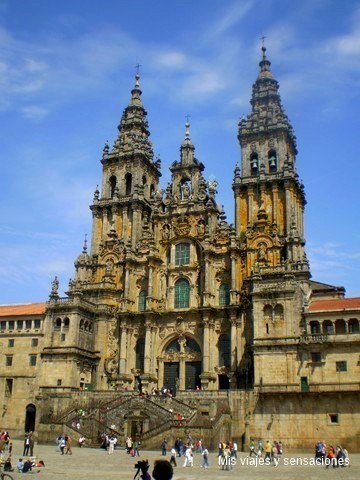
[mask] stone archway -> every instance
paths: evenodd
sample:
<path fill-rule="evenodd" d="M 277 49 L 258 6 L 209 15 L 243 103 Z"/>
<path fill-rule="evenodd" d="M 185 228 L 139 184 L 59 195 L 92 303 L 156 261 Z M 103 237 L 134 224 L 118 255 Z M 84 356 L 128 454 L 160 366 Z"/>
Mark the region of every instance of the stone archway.
<path fill-rule="evenodd" d="M 193 390 L 201 386 L 200 375 L 202 371 L 202 356 L 200 347 L 196 341 L 192 338 L 184 335 L 179 335 L 179 337 L 171 341 L 165 349 L 164 353 L 160 360 L 163 362 L 163 385 L 168 388 L 172 389 L 174 393 L 178 390 Z"/>
<path fill-rule="evenodd" d="M 26 405 L 25 416 L 25 432 L 32 432 L 35 430 L 36 414 L 36 409 L 35 405 L 31 404 Z"/>

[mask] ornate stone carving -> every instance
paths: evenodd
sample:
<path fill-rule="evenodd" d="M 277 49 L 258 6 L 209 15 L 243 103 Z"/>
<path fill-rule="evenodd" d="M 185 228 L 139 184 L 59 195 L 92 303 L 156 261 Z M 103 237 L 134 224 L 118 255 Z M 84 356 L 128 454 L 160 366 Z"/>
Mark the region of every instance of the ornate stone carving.
<path fill-rule="evenodd" d="M 176 235 L 179 236 L 185 236 L 189 234 L 190 230 L 190 225 L 189 218 L 184 215 L 179 216 L 174 222 L 174 230 Z"/>

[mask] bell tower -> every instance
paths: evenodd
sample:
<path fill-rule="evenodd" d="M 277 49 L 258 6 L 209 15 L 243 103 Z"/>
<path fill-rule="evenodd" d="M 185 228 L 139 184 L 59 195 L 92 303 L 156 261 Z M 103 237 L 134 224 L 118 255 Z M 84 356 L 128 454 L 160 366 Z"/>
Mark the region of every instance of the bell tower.
<path fill-rule="evenodd" d="M 241 168 L 236 166 L 233 188 L 235 195 L 235 215 L 236 233 L 246 251 L 246 261 L 244 277 L 250 277 L 257 269 L 277 269 L 280 265 L 289 264 L 296 267 L 298 271 L 308 272 L 308 264 L 304 249 L 304 208 L 306 203 L 303 185 L 299 180 L 296 168 L 296 139 L 291 125 L 282 105 L 278 91 L 279 85 L 271 73 L 270 62 L 266 56 L 266 49 L 263 45 L 259 76 L 253 85 L 251 103 L 252 109 L 249 115 L 239 122 L 238 138 L 241 146 Z"/>
<path fill-rule="evenodd" d="M 130 104 L 125 108 L 118 128 L 119 132 L 112 149 L 106 144 L 104 148 L 101 162 L 103 166 L 101 193 L 96 189 L 93 203 L 91 207 L 93 214 L 93 225 L 91 251 L 92 256 L 98 254 L 105 242 L 116 235 L 126 246 L 134 248 L 141 235 L 142 225 L 148 218 L 151 212 L 150 204 L 152 197 L 158 188 L 160 173 L 160 160 L 154 161 L 152 144 L 149 139 L 150 133 L 148 128 L 147 115 L 142 103 L 139 82 L 140 77 L 138 72 L 135 77 L 135 85 L 131 92 Z"/>
<path fill-rule="evenodd" d="M 251 112 L 239 122 L 238 137 L 241 149 L 241 167 L 236 165 L 233 187 L 235 198 L 235 226 L 240 255 L 238 268 L 241 272 L 243 294 L 249 301 L 246 313 L 246 348 L 253 385 L 257 388 L 273 388 L 274 384 L 291 384 L 300 381 L 286 367 L 288 362 L 295 361 L 296 351 L 293 339 L 301 334 L 301 314 L 303 310 L 304 298 L 309 289 L 310 271 L 304 248 L 304 208 L 306 203 L 303 184 L 299 181 L 296 165 L 296 139 L 291 125 L 282 105 L 278 91 L 279 85 L 272 74 L 265 46 L 263 46 L 259 73 L 252 89 Z M 273 371 L 283 371 L 284 375 L 274 379 Z"/>

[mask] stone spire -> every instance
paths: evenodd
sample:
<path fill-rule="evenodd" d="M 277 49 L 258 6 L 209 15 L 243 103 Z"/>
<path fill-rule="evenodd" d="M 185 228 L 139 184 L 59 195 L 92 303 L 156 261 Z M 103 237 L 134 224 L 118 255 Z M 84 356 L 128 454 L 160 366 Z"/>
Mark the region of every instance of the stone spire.
<path fill-rule="evenodd" d="M 118 137 L 115 142 L 111 153 L 115 153 L 120 157 L 126 157 L 141 156 L 152 162 L 154 157 L 152 144 L 149 138 L 150 134 L 147 119 L 147 113 L 142 103 L 141 98 L 142 91 L 139 84 L 140 76 L 138 71 L 135 76 L 135 83 L 134 87 L 131 91 L 131 98 L 129 104 L 125 109 L 118 127 L 119 133 Z"/>
<path fill-rule="evenodd" d="M 190 124 L 188 118 L 185 125 L 185 137 L 180 149 L 181 157 L 181 163 L 183 166 L 190 165 L 194 163 L 194 154 L 195 148 L 191 141 L 190 136 Z"/>
<path fill-rule="evenodd" d="M 290 142 L 293 146 L 294 154 L 296 154 L 296 138 L 294 134 L 293 129 L 281 103 L 281 99 L 278 92 L 279 86 L 270 69 L 271 62 L 267 59 L 266 52 L 266 48 L 263 44 L 262 49 L 262 59 L 259 64 L 260 70 L 257 79 L 253 85 L 251 102 L 252 110 L 250 114 L 239 122 L 239 133 L 238 137 L 241 144 L 247 141 L 252 136 L 258 134 L 267 134 L 274 135 L 275 132 L 280 133 L 281 131 L 287 133 Z"/>

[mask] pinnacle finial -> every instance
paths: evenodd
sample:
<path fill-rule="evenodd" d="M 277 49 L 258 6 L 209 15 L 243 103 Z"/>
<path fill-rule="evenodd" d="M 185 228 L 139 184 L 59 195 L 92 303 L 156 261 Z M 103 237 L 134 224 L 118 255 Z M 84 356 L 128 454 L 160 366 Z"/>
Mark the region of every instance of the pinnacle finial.
<path fill-rule="evenodd" d="M 140 73 L 140 69 L 141 65 L 138 63 L 135 67 L 136 71 L 135 78 L 135 88 L 138 88 L 139 86 Z"/>
<path fill-rule="evenodd" d="M 190 123 L 189 121 L 190 115 L 186 115 L 186 119 L 185 128 L 186 128 L 185 135 L 185 140 L 190 140 Z"/>
<path fill-rule="evenodd" d="M 270 69 L 271 62 L 267 59 L 266 54 L 265 40 L 266 36 L 262 36 L 261 38 L 262 42 L 262 48 L 261 46 L 262 54 L 262 59 L 259 64 L 260 68 L 260 72 L 259 77 L 262 78 L 267 77 L 272 79 L 272 75 Z"/>
<path fill-rule="evenodd" d="M 87 234 L 85 234 L 84 242 L 83 247 L 83 251 L 81 252 L 86 253 L 87 253 Z"/>

